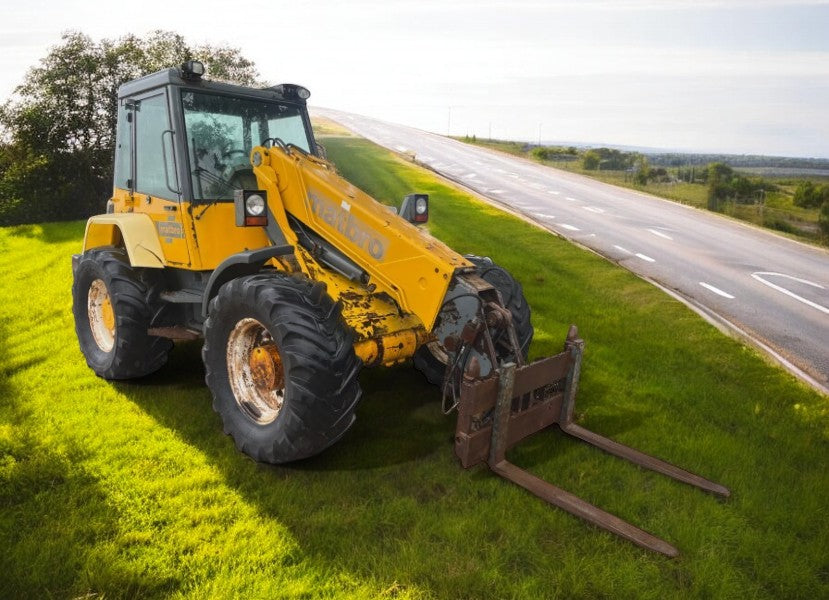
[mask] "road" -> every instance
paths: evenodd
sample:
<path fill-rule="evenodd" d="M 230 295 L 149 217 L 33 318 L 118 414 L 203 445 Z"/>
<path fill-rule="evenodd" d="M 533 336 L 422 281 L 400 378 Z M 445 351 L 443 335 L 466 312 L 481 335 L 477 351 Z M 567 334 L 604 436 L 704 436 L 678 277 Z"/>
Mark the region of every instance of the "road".
<path fill-rule="evenodd" d="M 328 109 L 315 109 L 314 113 L 328 117 L 369 140 L 397 152 L 414 154 L 417 161 L 492 201 L 505 206 L 557 234 L 593 250 L 674 294 L 715 324 L 758 346 L 813 386 L 829 395 L 829 252 L 715 214 L 548 167 L 416 129 Z"/>

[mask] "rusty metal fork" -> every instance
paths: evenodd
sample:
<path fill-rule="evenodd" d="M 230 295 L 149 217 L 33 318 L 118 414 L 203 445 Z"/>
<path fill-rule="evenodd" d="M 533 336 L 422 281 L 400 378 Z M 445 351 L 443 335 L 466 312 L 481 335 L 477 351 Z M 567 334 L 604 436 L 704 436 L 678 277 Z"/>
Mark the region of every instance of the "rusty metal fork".
<path fill-rule="evenodd" d="M 563 432 L 641 466 L 723 497 L 727 497 L 731 494 L 727 488 L 661 460 L 592 432 L 574 423 L 572 419 L 584 344 L 573 325 L 570 331 L 562 354 L 522 367 L 509 362 L 498 370 L 497 396 L 495 402 L 487 456 L 481 457 L 493 472 L 524 488 L 544 500 L 642 547 L 674 558 L 680 553 L 673 545 L 537 477 L 506 460 L 506 450 L 525 437 L 556 422 Z M 543 387 L 531 388 L 538 384 L 550 385 L 561 371 L 566 372 L 563 394 L 552 394 L 533 409 L 535 413 L 524 418 L 513 410 L 515 398 L 527 394 L 528 384 L 532 392 Z M 461 418 L 464 403 L 462 398 L 456 450 L 465 467 L 477 463 L 475 449 L 486 446 L 486 439 L 476 444 L 477 431 L 470 435 L 462 431 Z M 546 415 L 545 407 L 557 413 L 536 420 L 535 427 L 528 426 L 527 421 L 537 415 Z M 483 403 L 475 396 L 474 389 L 470 385 L 470 406 L 480 407 Z M 545 382 L 538 372 L 542 369 L 552 372 L 551 379 Z M 510 433 L 510 425 L 517 425 L 518 432 Z M 516 376 L 522 380 L 516 386 Z"/>

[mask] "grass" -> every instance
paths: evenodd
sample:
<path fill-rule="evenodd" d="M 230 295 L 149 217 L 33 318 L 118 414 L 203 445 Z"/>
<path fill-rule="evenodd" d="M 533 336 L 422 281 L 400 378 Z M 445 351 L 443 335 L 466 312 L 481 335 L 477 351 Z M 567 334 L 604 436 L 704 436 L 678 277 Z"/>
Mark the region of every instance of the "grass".
<path fill-rule="evenodd" d="M 534 356 L 558 352 L 569 324 L 578 323 L 587 345 L 577 412 L 581 424 L 731 486 L 733 498 L 723 502 L 552 432 L 535 436 L 510 454 L 518 464 L 674 543 L 683 553 L 676 561 L 651 554 L 551 507 L 480 468 L 462 471 L 452 456 L 453 419 L 440 415 L 438 392 L 408 365 L 362 372 L 364 396 L 354 429 L 329 452 L 302 463 L 281 467 L 258 465 L 236 452 L 210 405 L 197 344 L 179 344 L 161 372 L 138 382 L 112 383 L 96 378 L 85 365 L 76 343 L 70 311 L 70 255 L 81 247 L 82 222 L 0 228 L 0 581 L 1 598 L 335 598 L 829 598 L 829 525 L 824 515 L 829 486 L 829 401 L 707 325 L 681 305 L 621 269 L 436 181 L 432 176 L 359 139 L 329 137 L 324 144 L 343 173 L 376 196 L 393 203 L 412 190 L 431 193 L 431 231 L 461 251 L 488 254 L 514 272 L 523 283 L 535 316 Z"/>

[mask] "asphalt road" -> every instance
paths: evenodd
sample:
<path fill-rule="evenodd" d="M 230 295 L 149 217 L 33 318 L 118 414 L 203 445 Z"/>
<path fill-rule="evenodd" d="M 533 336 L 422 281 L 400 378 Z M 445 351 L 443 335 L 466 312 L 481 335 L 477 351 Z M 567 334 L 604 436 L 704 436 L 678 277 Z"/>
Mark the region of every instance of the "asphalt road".
<path fill-rule="evenodd" d="M 417 161 L 489 199 L 525 216 L 559 235 L 586 246 L 678 296 L 710 320 L 761 347 L 813 385 L 829 395 L 829 253 L 727 218 L 572 174 L 412 128 L 327 109 L 316 109 L 314 113 L 333 119 L 362 136 L 399 153 L 413 153 Z"/>

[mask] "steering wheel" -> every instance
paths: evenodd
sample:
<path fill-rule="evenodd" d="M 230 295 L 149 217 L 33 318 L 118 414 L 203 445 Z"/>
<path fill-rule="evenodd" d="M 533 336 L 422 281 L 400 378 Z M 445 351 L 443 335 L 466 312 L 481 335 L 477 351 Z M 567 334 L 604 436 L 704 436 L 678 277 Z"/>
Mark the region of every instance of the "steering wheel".
<path fill-rule="evenodd" d="M 240 154 L 245 156 L 249 153 L 242 149 L 231 149 L 224 152 L 223 153 L 223 158 L 229 158 L 234 154 Z"/>

